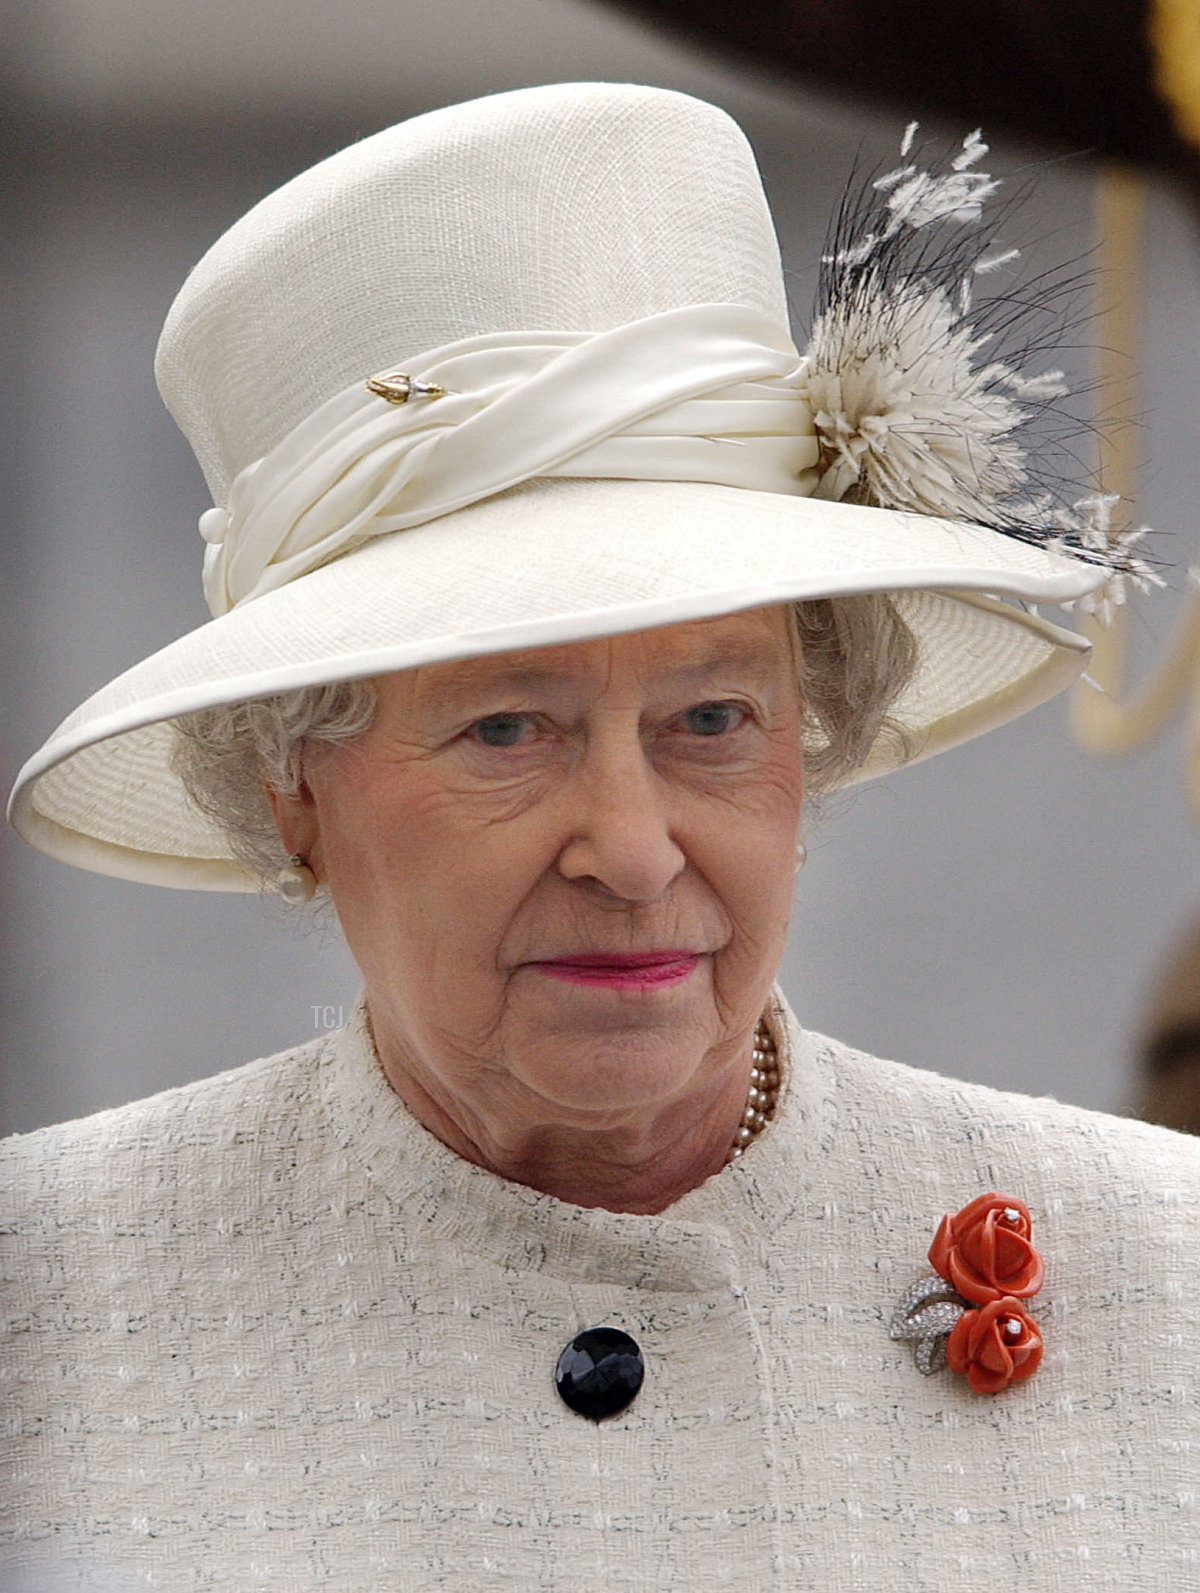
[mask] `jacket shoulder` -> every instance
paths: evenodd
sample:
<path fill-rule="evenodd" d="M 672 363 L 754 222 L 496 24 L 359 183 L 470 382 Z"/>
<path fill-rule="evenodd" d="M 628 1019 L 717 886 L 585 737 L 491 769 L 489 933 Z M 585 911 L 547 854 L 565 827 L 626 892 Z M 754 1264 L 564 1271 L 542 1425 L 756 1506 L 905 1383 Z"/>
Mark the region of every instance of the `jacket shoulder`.
<path fill-rule="evenodd" d="M 177 1195 L 179 1182 L 215 1153 L 249 1152 L 294 1135 L 297 1122 L 315 1094 L 317 1071 L 328 1037 L 319 1038 L 120 1106 L 0 1140 L 0 1197 L 5 1212 L 1 1233 L 25 1213 L 45 1223 L 49 1208 L 87 1210 L 93 1200 L 108 1209 L 122 1195 L 135 1200 L 157 1183 L 160 1195 Z"/>
<path fill-rule="evenodd" d="M 955 1200 L 954 1185 L 960 1185 L 963 1203 L 989 1187 L 1063 1216 L 1072 1211 L 1080 1223 L 1122 1211 L 1143 1231 L 1148 1242 L 1171 1240 L 1200 1255 L 1200 1140 L 1157 1125 L 1064 1103 L 1054 1098 L 1001 1090 L 873 1056 L 825 1036 L 809 1034 L 808 1040 L 827 1068 L 839 1124 L 850 1133 L 869 1137 L 886 1162 L 920 1182 L 934 1180 Z"/>

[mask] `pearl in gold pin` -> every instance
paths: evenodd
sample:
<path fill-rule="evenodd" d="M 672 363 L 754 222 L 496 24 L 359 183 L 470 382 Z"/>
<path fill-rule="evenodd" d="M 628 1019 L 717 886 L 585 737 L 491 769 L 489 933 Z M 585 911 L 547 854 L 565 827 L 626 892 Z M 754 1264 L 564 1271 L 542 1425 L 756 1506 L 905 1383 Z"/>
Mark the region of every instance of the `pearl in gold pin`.
<path fill-rule="evenodd" d="M 367 391 L 395 405 L 407 403 L 410 398 L 434 398 L 445 396 L 447 391 L 438 384 L 415 378 L 402 371 L 378 374 L 366 382 Z"/>

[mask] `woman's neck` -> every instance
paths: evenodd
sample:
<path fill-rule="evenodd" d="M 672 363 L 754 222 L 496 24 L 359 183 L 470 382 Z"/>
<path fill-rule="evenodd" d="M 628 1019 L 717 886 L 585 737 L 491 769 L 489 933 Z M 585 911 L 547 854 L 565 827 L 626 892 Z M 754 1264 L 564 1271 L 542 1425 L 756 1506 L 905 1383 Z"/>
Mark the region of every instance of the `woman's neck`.
<path fill-rule="evenodd" d="M 654 1111 L 597 1129 L 553 1122 L 484 1124 L 463 1101 L 447 1099 L 413 1062 L 404 1046 L 374 1040 L 385 1075 L 412 1115 L 456 1155 L 501 1177 L 575 1205 L 636 1214 L 658 1214 L 720 1170 L 728 1160 L 746 1110 L 752 1063 L 750 1044 L 740 1048 L 739 1060 L 722 1071 L 700 1097 L 667 1104 Z"/>

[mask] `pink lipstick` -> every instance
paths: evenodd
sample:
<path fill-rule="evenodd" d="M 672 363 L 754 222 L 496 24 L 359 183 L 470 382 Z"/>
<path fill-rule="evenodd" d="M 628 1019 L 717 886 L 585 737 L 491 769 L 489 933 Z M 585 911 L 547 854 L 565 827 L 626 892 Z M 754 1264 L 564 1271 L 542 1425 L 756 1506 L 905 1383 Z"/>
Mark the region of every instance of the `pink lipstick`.
<path fill-rule="evenodd" d="M 593 954 L 530 964 L 537 970 L 553 978 L 590 987 L 626 990 L 662 988 L 681 983 L 689 977 L 701 959 L 701 954 L 672 950 L 637 954 Z"/>

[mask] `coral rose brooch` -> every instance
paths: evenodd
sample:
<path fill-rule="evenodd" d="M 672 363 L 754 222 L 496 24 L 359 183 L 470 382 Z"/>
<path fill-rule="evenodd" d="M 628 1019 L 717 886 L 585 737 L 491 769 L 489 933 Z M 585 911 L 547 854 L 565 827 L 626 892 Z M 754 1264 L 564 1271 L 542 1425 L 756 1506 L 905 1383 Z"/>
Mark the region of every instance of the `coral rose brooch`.
<path fill-rule="evenodd" d="M 914 1342 L 917 1368 L 928 1375 L 948 1365 L 953 1372 L 966 1376 L 973 1392 L 992 1395 L 1034 1374 L 1042 1360 L 1043 1344 L 1039 1330 L 1023 1307 L 1042 1286 L 1044 1262 L 1031 1242 L 1031 1220 L 1025 1204 L 1014 1198 L 992 1192 L 977 1197 L 956 1214 L 943 1217 L 927 1256 L 938 1276 L 917 1281 L 898 1302 L 889 1328 L 892 1339 Z"/>

